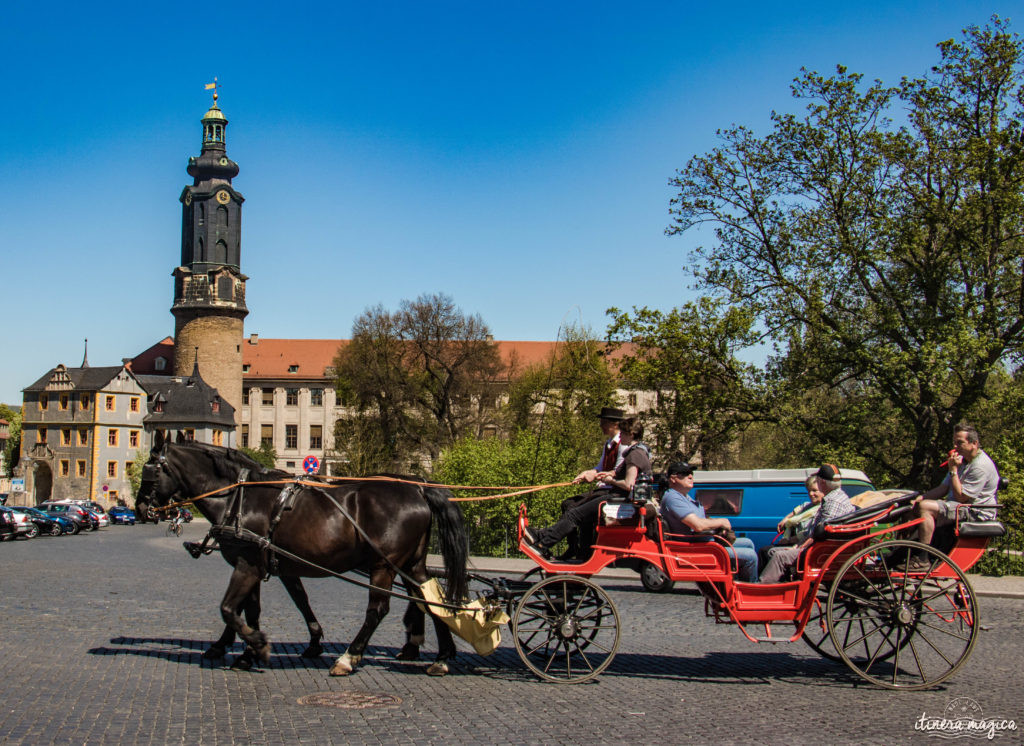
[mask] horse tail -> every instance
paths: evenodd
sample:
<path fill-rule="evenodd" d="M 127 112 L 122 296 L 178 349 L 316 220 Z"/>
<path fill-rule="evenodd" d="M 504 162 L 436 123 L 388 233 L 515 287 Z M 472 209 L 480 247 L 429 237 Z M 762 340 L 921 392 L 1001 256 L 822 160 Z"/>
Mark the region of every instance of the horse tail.
<path fill-rule="evenodd" d="M 424 496 L 432 513 L 436 517 L 441 554 L 444 560 L 447 597 L 454 603 L 468 596 L 468 581 L 466 570 L 468 559 L 468 539 L 463 523 L 461 511 L 448 499 L 451 495 L 449 490 L 424 484 Z"/>

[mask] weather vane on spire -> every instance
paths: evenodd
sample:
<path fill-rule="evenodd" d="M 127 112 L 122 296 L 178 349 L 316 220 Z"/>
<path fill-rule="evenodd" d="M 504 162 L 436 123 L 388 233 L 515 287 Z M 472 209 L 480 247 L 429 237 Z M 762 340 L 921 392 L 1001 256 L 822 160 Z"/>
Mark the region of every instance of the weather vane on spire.
<path fill-rule="evenodd" d="M 213 100 L 215 104 L 218 98 L 218 94 L 217 89 L 222 86 L 218 82 L 216 75 L 213 83 L 205 84 L 205 90 L 213 90 Z"/>

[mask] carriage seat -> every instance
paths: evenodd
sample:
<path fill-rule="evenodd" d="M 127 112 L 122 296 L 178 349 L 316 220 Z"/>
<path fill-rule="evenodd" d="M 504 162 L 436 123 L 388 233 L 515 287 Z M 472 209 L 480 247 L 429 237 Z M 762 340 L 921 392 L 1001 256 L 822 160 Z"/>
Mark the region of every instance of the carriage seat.
<path fill-rule="evenodd" d="M 963 521 L 959 523 L 958 530 L 959 537 L 1000 537 L 1006 534 L 1006 529 L 1004 524 L 995 520 L 990 521 Z"/>

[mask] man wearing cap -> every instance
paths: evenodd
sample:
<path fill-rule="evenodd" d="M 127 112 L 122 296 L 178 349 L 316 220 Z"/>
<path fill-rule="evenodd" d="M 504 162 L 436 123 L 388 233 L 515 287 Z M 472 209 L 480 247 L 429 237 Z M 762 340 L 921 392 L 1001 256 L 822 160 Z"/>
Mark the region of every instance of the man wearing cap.
<path fill-rule="evenodd" d="M 815 530 L 823 524 L 852 512 L 856 509 L 849 497 L 841 488 L 840 470 L 832 464 L 823 464 L 813 475 L 817 480 L 817 489 L 824 493 L 818 512 L 807 529 L 807 538 L 800 544 L 793 547 L 780 549 L 772 554 L 760 577 L 761 583 L 778 583 L 790 569 L 795 566 L 802 551 L 813 543 Z"/>
<path fill-rule="evenodd" d="M 667 474 L 669 487 L 660 500 L 660 514 L 667 524 L 669 533 L 687 535 L 702 532 L 720 530 L 731 530 L 731 524 L 727 518 L 707 518 L 703 505 L 689 494 L 694 485 L 693 466 L 684 462 L 675 462 L 668 467 Z M 746 582 L 757 582 L 758 558 L 754 544 L 748 537 L 736 538 L 729 551 L 730 555 L 736 558 L 738 566 L 737 579 Z"/>

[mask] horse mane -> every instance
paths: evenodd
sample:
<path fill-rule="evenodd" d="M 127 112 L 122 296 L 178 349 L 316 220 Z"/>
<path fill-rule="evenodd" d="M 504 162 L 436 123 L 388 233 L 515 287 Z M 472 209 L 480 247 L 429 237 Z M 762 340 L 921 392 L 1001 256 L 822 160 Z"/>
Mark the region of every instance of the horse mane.
<path fill-rule="evenodd" d="M 240 451 L 230 448 L 192 441 L 182 444 L 181 447 L 202 452 L 210 456 L 218 476 L 230 479 L 237 479 L 238 473 L 243 469 L 248 469 L 250 473 L 248 478 L 252 481 L 262 481 L 273 478 L 286 478 L 292 476 L 286 472 L 276 469 L 269 469 Z"/>

